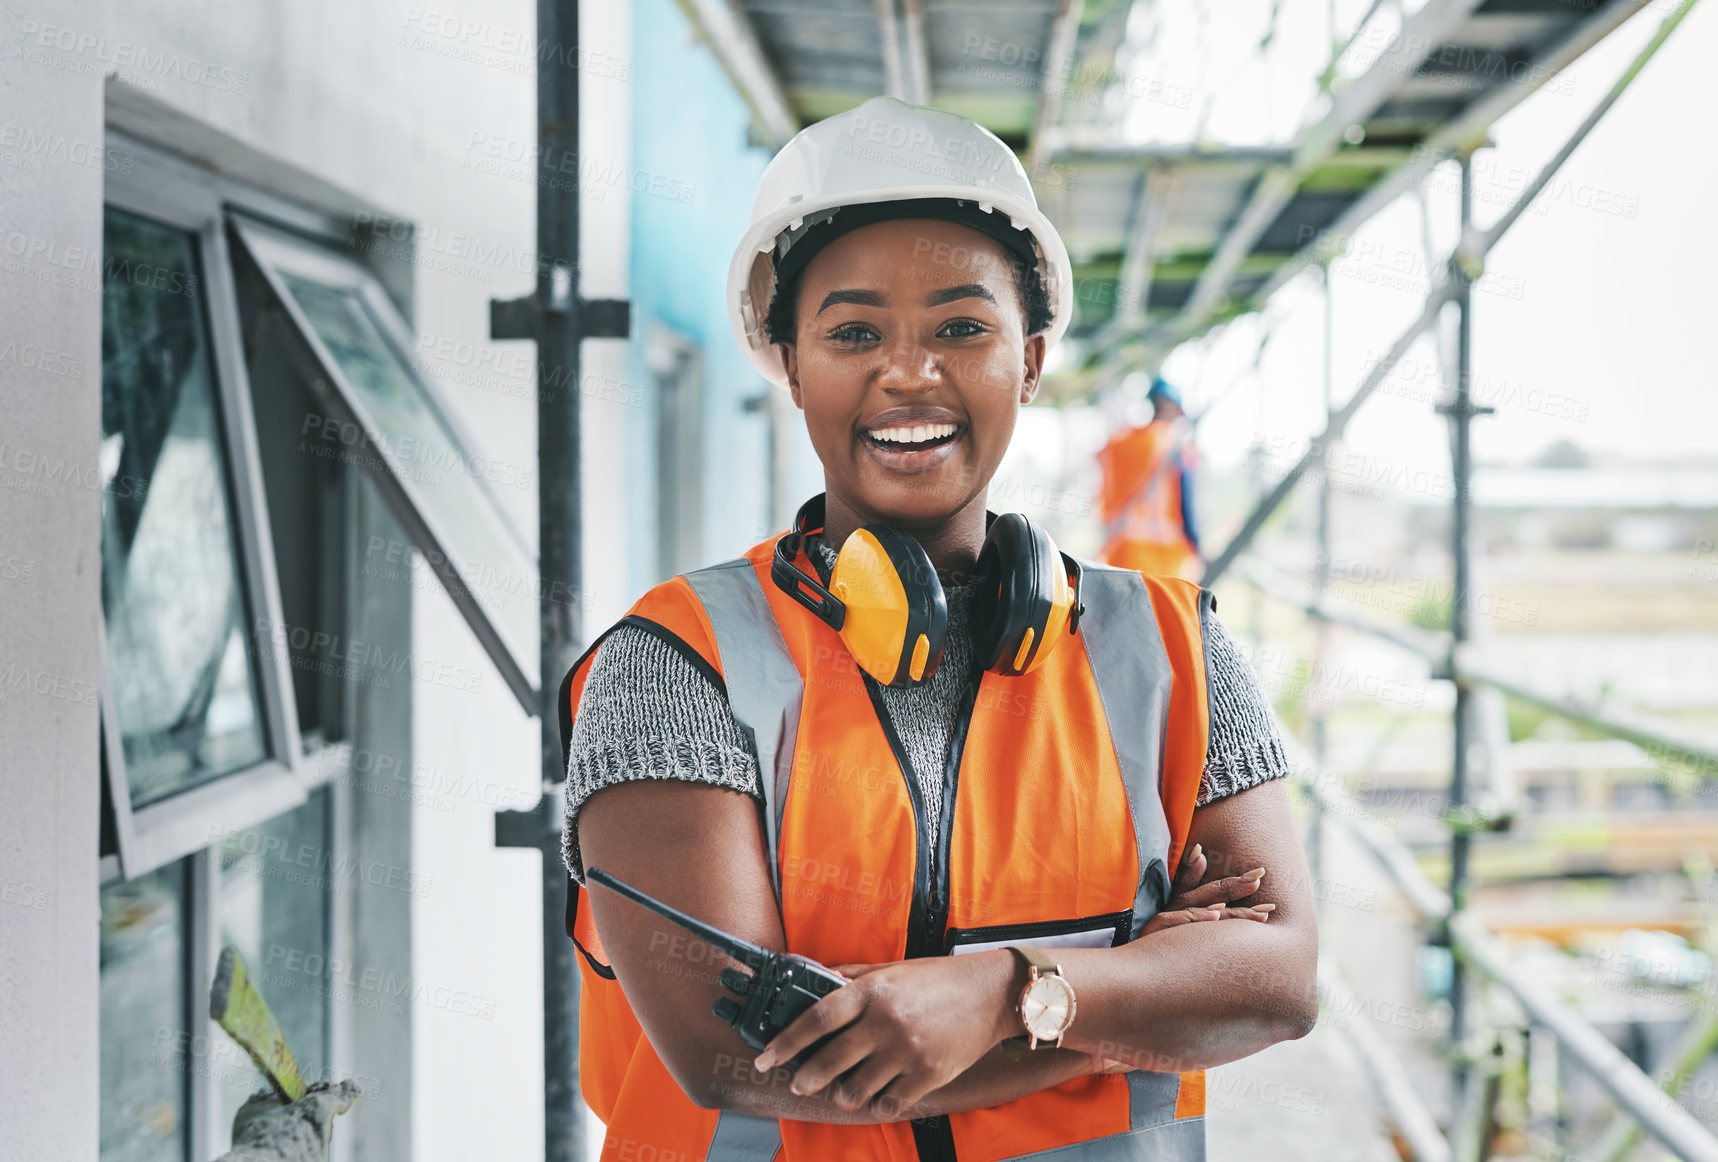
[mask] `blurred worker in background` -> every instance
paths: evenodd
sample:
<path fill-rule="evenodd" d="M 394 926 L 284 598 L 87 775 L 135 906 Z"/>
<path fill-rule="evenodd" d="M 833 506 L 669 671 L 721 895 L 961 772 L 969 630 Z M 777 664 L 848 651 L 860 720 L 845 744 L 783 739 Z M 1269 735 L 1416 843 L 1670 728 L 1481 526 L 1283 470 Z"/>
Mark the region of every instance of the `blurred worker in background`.
<path fill-rule="evenodd" d="M 1179 389 L 1160 377 L 1155 377 L 1146 396 L 1155 411 L 1150 423 L 1118 431 L 1097 455 L 1103 474 L 1100 506 L 1108 537 L 1100 559 L 1115 566 L 1198 582 L 1200 558 L 1192 483 L 1193 454 L 1192 427 L 1185 414 Z"/>

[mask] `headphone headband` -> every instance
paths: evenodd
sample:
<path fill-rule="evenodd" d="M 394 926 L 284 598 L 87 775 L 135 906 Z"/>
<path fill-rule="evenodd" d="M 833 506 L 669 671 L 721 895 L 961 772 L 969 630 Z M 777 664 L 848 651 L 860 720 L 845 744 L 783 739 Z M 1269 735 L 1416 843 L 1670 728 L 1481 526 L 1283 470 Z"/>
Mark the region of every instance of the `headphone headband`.
<path fill-rule="evenodd" d="M 798 567 L 796 560 L 806 535 L 823 529 L 825 518 L 825 495 L 820 493 L 803 504 L 796 514 L 792 528 L 776 542 L 770 574 L 776 585 L 839 633 L 846 620 L 845 605 L 816 578 Z"/>

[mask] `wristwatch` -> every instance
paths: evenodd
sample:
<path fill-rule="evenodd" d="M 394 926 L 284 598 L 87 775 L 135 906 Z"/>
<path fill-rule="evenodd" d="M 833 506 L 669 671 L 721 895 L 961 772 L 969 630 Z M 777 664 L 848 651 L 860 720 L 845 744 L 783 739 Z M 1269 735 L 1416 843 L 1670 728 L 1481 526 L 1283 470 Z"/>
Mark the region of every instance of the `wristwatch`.
<path fill-rule="evenodd" d="M 1026 1030 L 1025 1037 L 1010 1038 L 1016 1044 L 1024 1040 L 1027 1048 L 1035 1050 L 1042 1041 L 1058 1048 L 1076 1014 L 1076 996 L 1071 984 L 1061 975 L 1059 965 L 1042 949 L 1024 946 L 1010 946 L 1009 950 L 1019 955 L 1029 968 L 1029 979 L 1020 994 L 1016 1009 Z"/>

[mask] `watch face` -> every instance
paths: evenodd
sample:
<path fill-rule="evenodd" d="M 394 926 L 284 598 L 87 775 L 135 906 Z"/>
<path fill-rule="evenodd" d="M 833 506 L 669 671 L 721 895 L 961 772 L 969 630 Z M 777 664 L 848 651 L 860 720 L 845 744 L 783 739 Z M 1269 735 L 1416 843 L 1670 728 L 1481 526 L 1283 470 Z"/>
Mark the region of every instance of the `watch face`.
<path fill-rule="evenodd" d="M 1021 1016 L 1026 1029 L 1039 1040 L 1055 1041 L 1063 1034 L 1071 1023 L 1074 1011 L 1074 995 L 1071 987 L 1060 975 L 1047 975 L 1040 977 L 1027 986 L 1021 999 Z"/>

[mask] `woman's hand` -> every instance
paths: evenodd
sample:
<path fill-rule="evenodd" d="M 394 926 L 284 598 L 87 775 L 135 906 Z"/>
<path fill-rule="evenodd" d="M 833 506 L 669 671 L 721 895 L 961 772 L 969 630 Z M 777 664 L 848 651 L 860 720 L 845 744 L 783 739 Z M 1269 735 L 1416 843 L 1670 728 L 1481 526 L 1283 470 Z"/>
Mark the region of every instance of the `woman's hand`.
<path fill-rule="evenodd" d="M 911 1116 L 904 1112 L 957 1077 L 1011 1032 L 1017 958 L 1005 949 L 965 955 L 919 959 L 883 965 L 842 965 L 836 969 L 853 980 L 823 999 L 783 1030 L 757 1058 L 756 1069 L 765 1072 L 825 1037 L 834 1036 L 798 1068 L 790 1089 L 799 1096 L 825 1091 L 838 1107 L 852 1112 L 879 1098 L 893 1117 Z"/>
<path fill-rule="evenodd" d="M 1276 907 L 1274 903 L 1235 907 L 1227 905 L 1255 894 L 1265 873 L 1263 866 L 1241 874 L 1201 883 L 1209 865 L 1201 845 L 1196 843 L 1190 847 L 1177 874 L 1170 899 L 1162 910 L 1143 928 L 1142 936 L 1198 921 L 1237 918 L 1266 922 Z"/>
<path fill-rule="evenodd" d="M 1003 950 L 991 953 L 912 960 L 883 965 L 841 965 L 835 969 L 853 980 L 799 1017 L 759 1054 L 755 1067 L 763 1073 L 827 1036 L 834 1038 L 800 1066 L 790 1087 L 796 1095 L 813 1095 L 826 1089 L 837 1106 L 851 1112 L 881 1096 L 895 1112 L 904 1110 L 958 1076 L 999 1041 L 1018 1031 L 1013 1015 L 1016 957 Z M 1209 865 L 1200 844 L 1192 845 L 1185 856 L 1166 907 L 1145 926 L 1142 936 L 1195 922 L 1232 918 L 1267 922 L 1276 904 L 1228 906 L 1258 892 L 1265 868 L 1202 883 Z M 1120 1072 L 1133 1067 L 1094 1056 L 1092 1072 Z M 975 1012 L 974 997 L 986 999 Z"/>

